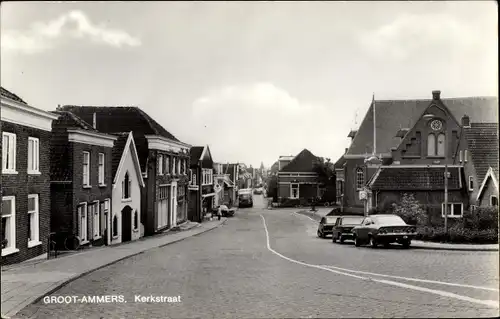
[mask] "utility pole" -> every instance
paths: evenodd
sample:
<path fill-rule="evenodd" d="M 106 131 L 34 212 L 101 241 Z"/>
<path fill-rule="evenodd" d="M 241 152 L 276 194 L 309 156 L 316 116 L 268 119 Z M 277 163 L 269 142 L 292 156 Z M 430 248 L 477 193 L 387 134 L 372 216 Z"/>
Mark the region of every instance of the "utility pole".
<path fill-rule="evenodd" d="M 444 181 L 444 224 L 445 231 L 446 237 L 448 234 L 448 165 L 446 162 L 445 166 Z"/>

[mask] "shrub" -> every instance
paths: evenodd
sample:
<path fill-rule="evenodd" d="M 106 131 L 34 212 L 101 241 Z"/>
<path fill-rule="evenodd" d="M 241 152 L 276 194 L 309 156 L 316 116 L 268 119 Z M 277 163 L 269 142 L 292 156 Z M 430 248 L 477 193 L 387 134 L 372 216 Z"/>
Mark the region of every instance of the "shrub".
<path fill-rule="evenodd" d="M 492 229 L 498 231 L 498 209 L 495 207 L 481 207 L 472 212 L 468 211 L 464 212 L 464 215 L 462 220 L 462 224 L 464 228 L 476 230 L 487 230 Z"/>
<path fill-rule="evenodd" d="M 413 194 L 404 193 L 400 203 L 394 206 L 394 213 L 402 218 L 406 223 L 414 225 L 426 225 L 428 220 L 426 212 L 420 204 L 415 198 Z"/>
<path fill-rule="evenodd" d="M 488 244 L 498 243 L 498 231 L 493 229 L 481 230 L 475 230 L 464 228 L 462 225 L 456 224 L 448 229 L 448 234 L 445 233 L 444 227 L 435 227 L 427 226 L 419 227 L 418 232 L 417 239 L 422 240 L 436 242 L 465 243 Z"/>

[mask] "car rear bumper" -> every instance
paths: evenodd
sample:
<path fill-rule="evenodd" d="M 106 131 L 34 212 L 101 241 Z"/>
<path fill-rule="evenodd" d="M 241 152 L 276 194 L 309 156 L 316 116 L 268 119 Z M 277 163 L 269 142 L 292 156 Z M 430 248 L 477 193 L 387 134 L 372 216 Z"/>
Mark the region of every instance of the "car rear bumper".
<path fill-rule="evenodd" d="M 418 234 L 412 233 L 388 233 L 386 234 L 378 234 L 376 235 L 376 239 L 383 242 L 402 242 L 410 240 L 413 240 L 416 236 Z"/>
<path fill-rule="evenodd" d="M 345 239 L 354 238 L 354 234 L 352 233 L 341 233 L 341 236 Z"/>

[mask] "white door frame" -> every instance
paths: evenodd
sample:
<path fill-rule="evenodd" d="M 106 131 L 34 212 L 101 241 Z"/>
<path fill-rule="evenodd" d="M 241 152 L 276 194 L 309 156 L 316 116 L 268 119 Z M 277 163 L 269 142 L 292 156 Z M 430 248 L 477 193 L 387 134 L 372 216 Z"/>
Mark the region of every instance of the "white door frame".
<path fill-rule="evenodd" d="M 177 186 L 178 188 L 177 182 L 172 182 L 171 187 L 171 208 L 173 208 L 169 211 L 171 212 L 170 217 L 170 223 L 171 227 L 175 227 L 176 226 L 177 218 Z"/>

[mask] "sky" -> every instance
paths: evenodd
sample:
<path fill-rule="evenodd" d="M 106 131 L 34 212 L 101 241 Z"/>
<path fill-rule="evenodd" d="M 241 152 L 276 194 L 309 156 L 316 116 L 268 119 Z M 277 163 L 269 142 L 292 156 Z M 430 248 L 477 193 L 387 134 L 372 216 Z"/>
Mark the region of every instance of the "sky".
<path fill-rule="evenodd" d="M 359 126 L 374 94 L 376 99 L 431 98 L 431 90 L 441 90 L 441 97 L 498 96 L 498 23 L 496 1 L 424 2 L 178 2 L 1 2 L 1 85 L 19 96 L 31 105 L 46 110 L 54 110 L 60 104 L 117 106 L 124 105 L 139 106 L 180 140 L 191 145 L 209 145 L 214 160 L 220 162 L 243 162 L 248 165 L 269 167 L 282 155 L 295 155 L 306 147 L 316 155 L 336 161 L 349 145 L 348 133 Z"/>

